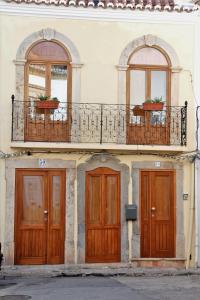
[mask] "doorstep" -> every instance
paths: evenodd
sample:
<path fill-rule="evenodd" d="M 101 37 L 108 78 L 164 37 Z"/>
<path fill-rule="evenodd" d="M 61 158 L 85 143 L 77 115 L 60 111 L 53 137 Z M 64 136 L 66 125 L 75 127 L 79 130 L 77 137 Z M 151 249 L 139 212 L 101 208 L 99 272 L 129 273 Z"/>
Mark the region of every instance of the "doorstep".
<path fill-rule="evenodd" d="M 153 267 L 149 268 L 135 267 L 133 262 L 129 263 L 103 264 L 93 264 L 59 265 L 37 265 L 31 266 L 2 266 L 2 270 L 0 272 L 0 277 L 13 277 L 17 276 L 26 277 L 36 276 L 45 277 L 62 277 L 95 276 L 106 276 L 104 277 L 116 276 L 168 276 L 200 274 L 200 269 L 190 269 L 170 267 L 161 268 L 157 267 L 157 268 Z"/>
<path fill-rule="evenodd" d="M 130 261 L 132 261 L 133 267 L 138 268 L 172 268 L 181 269 L 185 268 L 185 263 L 186 259 L 184 258 L 134 258 Z"/>

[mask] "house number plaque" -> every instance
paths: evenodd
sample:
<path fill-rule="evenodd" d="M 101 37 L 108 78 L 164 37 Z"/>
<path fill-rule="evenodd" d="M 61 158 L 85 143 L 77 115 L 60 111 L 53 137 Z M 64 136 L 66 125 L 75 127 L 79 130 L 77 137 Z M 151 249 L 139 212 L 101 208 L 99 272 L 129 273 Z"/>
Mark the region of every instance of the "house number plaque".
<path fill-rule="evenodd" d="M 45 168 L 46 166 L 46 160 L 44 159 L 39 159 L 39 167 L 41 168 Z"/>

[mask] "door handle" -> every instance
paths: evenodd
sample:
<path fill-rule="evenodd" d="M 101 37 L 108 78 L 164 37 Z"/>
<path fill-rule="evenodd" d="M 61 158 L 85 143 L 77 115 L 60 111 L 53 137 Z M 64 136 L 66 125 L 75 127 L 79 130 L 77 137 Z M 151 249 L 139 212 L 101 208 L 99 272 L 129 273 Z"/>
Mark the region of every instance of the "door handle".
<path fill-rule="evenodd" d="M 157 209 L 154 207 L 152 207 L 151 210 L 154 211 Z"/>
<path fill-rule="evenodd" d="M 45 215 L 49 213 L 48 212 L 47 210 L 44 210 L 44 213 Z"/>

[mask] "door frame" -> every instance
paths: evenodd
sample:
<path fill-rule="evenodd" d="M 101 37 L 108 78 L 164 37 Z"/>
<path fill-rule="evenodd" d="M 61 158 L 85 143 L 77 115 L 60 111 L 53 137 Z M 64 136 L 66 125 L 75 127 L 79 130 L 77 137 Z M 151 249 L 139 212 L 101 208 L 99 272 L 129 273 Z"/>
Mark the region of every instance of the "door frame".
<path fill-rule="evenodd" d="M 138 216 L 140 216 L 140 169 L 145 171 L 150 170 L 156 171 L 154 170 L 167 170 L 174 171 L 175 175 L 175 226 L 175 258 L 185 258 L 185 248 L 184 225 L 183 202 L 183 164 L 179 162 L 167 161 L 159 161 L 160 166 L 156 167 L 159 157 L 158 160 L 150 161 L 140 161 L 142 162 L 134 161 L 132 163 L 132 187 L 133 199 L 138 208 Z M 140 258 L 140 253 L 141 253 L 140 249 L 141 229 L 140 217 L 138 217 L 137 221 L 133 222 L 132 229 L 133 229 L 132 248 L 133 258 Z"/>
<path fill-rule="evenodd" d="M 121 225 L 121 262 L 129 262 L 128 235 L 128 223 L 125 217 L 125 205 L 128 204 L 128 196 L 129 172 L 129 168 L 126 164 L 122 164 L 119 159 L 110 154 L 106 153 L 100 154 L 94 154 L 88 159 L 86 163 L 80 164 L 77 168 L 77 200 L 78 214 L 77 218 L 78 222 L 78 238 L 77 242 L 78 246 L 78 252 L 77 263 L 85 263 L 85 244 L 86 240 L 85 219 L 85 194 L 86 176 L 86 172 L 93 170 L 100 167 L 104 167 L 109 168 L 115 171 L 119 171 L 121 180 L 120 185 L 120 197 L 121 201 L 120 205 L 121 209 L 120 213 Z"/>
<path fill-rule="evenodd" d="M 26 158 L 20 158 L 10 159 L 6 160 L 5 167 L 6 171 L 5 175 L 6 181 L 6 204 L 5 225 L 4 246 L 4 250 L 5 264 L 12 265 L 14 264 L 14 225 L 15 203 L 15 173 L 16 169 L 38 169 L 39 165 L 39 158 L 34 158 L 30 157 L 29 160 L 26 156 Z M 76 263 L 75 254 L 74 234 L 75 210 L 75 189 L 76 167 L 76 161 L 74 160 L 53 159 L 45 158 L 46 166 L 50 169 L 66 169 L 66 188 L 65 201 L 66 205 L 65 216 L 65 242 L 64 263 Z"/>
<path fill-rule="evenodd" d="M 46 184 L 46 189 L 48 196 L 44 201 L 46 209 L 48 209 L 48 215 L 51 216 L 50 207 L 50 200 L 49 193 L 51 189 L 52 191 L 52 187 L 53 186 L 49 185 L 49 179 L 48 172 L 62 172 L 64 176 L 62 178 L 61 176 L 62 184 L 61 195 L 64 196 L 62 200 L 61 206 L 64 210 L 64 214 L 61 215 L 61 219 L 60 220 L 62 228 L 62 234 L 64 237 L 62 243 L 62 253 L 60 259 L 64 264 L 65 241 L 66 229 L 65 219 L 66 205 L 65 197 L 66 191 L 66 170 L 64 169 L 52 169 L 54 168 L 48 169 L 41 168 L 29 169 L 19 168 L 17 169 L 16 170 L 16 174 L 15 197 L 15 209 L 14 232 L 14 263 L 18 265 L 18 264 L 23 265 L 31 265 L 28 263 L 18 263 L 17 252 L 16 248 L 17 242 L 17 237 L 19 233 L 19 231 L 17 227 L 19 219 L 19 214 L 18 216 L 19 210 L 21 213 L 20 209 L 22 209 L 22 203 L 19 203 L 18 200 L 20 196 L 19 194 L 20 190 L 19 191 L 17 183 L 19 179 L 20 178 L 16 175 L 21 173 L 19 172 L 27 172 L 27 176 L 34 176 L 33 173 L 44 173 L 44 187 Z M 52 223 L 48 221 L 45 227 L 46 250 L 46 262 L 43 264 L 54 264 L 50 262 L 49 261 L 49 251 L 48 247 L 51 243 L 50 238 L 50 228 L 53 224 Z M 32 263 L 38 265 L 44 265 L 39 263 L 35 262 L 37 263 Z M 28 172 L 30 172 L 30 175 L 28 175 Z"/>
<path fill-rule="evenodd" d="M 172 258 L 176 257 L 175 256 L 176 250 L 176 171 L 171 169 L 140 169 L 140 180 L 139 184 L 140 192 L 140 207 L 141 207 L 142 198 L 141 194 L 142 188 L 142 172 L 169 172 L 172 174 L 173 174 L 172 180 L 173 188 L 173 232 L 174 236 L 173 243 L 173 254 Z M 140 213 L 139 220 L 140 218 L 140 223 L 142 226 L 142 211 L 140 208 Z M 141 240 L 140 243 L 140 255 L 142 258 L 146 258 L 145 257 L 141 255 L 142 251 L 141 246 Z M 149 258 L 155 258 L 154 256 L 150 256 Z M 151 240 L 150 242 L 150 249 L 151 247 Z M 150 226 L 151 228 L 151 223 Z M 151 191 L 150 192 L 151 194 Z M 150 230 L 151 232 L 151 229 Z M 150 237 L 151 239 L 151 236 Z"/>

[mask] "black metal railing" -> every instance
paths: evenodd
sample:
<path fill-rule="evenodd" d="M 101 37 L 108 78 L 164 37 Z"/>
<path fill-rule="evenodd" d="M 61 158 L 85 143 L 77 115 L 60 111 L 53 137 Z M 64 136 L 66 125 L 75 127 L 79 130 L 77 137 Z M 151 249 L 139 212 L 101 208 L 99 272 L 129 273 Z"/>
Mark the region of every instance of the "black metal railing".
<path fill-rule="evenodd" d="M 121 104 L 78 103 L 59 103 L 58 109 L 45 109 L 37 108 L 37 101 L 33 98 L 29 98 L 29 101 L 16 101 L 13 96 L 12 101 L 12 141 L 64 142 L 73 143 L 111 143 L 141 145 L 186 145 L 187 135 L 187 103 L 183 106 L 169 106 L 165 107 L 160 111 L 147 111 L 143 110 L 142 106 L 129 106 Z"/>

